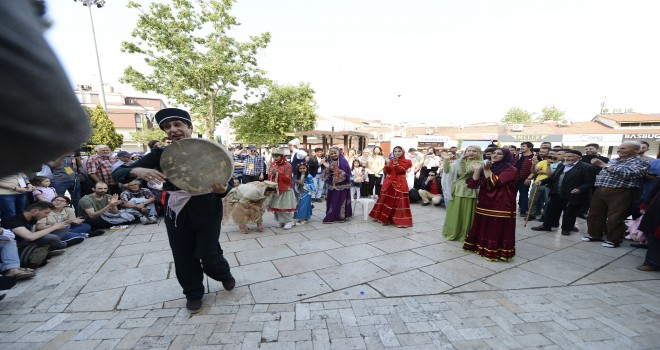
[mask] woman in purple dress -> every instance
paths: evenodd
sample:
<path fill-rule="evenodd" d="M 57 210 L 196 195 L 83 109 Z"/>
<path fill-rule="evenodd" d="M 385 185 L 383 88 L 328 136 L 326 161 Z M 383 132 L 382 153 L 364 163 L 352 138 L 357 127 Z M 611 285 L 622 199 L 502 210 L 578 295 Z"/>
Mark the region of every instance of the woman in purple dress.
<path fill-rule="evenodd" d="M 325 181 L 327 190 L 326 215 L 323 221 L 325 223 L 331 223 L 344 222 L 352 216 L 351 199 L 350 193 L 351 183 L 350 179 L 351 175 L 351 169 L 347 161 L 336 146 L 329 149 L 329 159 L 323 164 L 326 168 L 322 175 L 322 179 Z"/>

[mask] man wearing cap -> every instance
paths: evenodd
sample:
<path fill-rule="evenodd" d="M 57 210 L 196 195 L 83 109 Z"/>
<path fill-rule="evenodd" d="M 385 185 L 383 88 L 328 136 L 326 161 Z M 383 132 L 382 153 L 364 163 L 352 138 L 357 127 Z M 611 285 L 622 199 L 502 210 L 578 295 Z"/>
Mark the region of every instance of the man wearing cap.
<path fill-rule="evenodd" d="M 113 171 L 117 168 L 122 165 L 127 165 L 131 164 L 131 155 L 129 152 L 125 151 L 121 151 L 117 153 L 116 158 L 117 156 L 117 161 L 113 163 L 111 170 Z"/>
<path fill-rule="evenodd" d="M 256 148 L 254 145 L 250 145 L 246 148 L 248 149 L 248 154 L 244 161 L 244 165 L 243 172 L 242 176 L 244 185 L 246 183 L 257 181 L 263 181 L 264 177 L 265 167 L 263 159 L 260 154 L 256 152 Z"/>
<path fill-rule="evenodd" d="M 569 149 L 564 150 L 564 162 L 558 166 L 551 176 L 540 181 L 541 186 L 549 186 L 550 199 L 547 205 L 544 223 L 531 229 L 535 231 L 552 231 L 551 227 L 559 226 L 559 219 L 563 212 L 561 227 L 561 235 L 570 235 L 575 225 L 577 215 L 582 205 L 587 201 L 595 180 L 595 173 L 592 165 L 580 161 L 582 154 L 580 151 Z"/>
<path fill-rule="evenodd" d="M 192 314 L 201 310 L 204 291 L 203 278 L 204 274 L 221 282 L 225 290 L 232 290 L 236 283 L 230 271 L 230 266 L 224 257 L 219 241 L 223 211 L 222 200 L 229 185 L 215 182 L 206 194 L 191 194 L 178 188 L 168 181 L 161 171 L 160 160 L 164 149 L 156 148 L 140 160 L 130 165 L 120 166 L 113 174 L 116 180 L 126 182 L 138 178 L 154 183 L 163 183 L 163 190 L 168 192 L 165 222 L 174 260 L 177 279 L 182 288 L 187 300 L 186 307 Z M 173 142 L 192 137 L 193 128 L 189 112 L 176 108 L 166 108 L 156 113 L 155 118 L 159 126 Z"/>

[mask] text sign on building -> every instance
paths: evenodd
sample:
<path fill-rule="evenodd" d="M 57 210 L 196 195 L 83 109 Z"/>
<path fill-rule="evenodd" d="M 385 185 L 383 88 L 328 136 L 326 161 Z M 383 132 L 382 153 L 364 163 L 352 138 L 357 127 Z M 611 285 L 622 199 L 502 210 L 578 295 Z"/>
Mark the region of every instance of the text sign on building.
<path fill-rule="evenodd" d="M 451 140 L 451 138 L 447 136 L 424 135 L 418 135 L 417 138 L 419 142 L 447 142 Z"/>
<path fill-rule="evenodd" d="M 501 142 L 558 142 L 562 141 L 562 135 L 541 135 L 519 134 L 521 135 L 515 134 L 517 135 L 500 135 L 499 140 Z"/>
<path fill-rule="evenodd" d="M 660 139 L 660 134 L 624 134 L 623 138 L 627 140 L 636 139 Z"/>
<path fill-rule="evenodd" d="M 623 135 L 621 134 L 567 134 L 563 136 L 563 142 L 567 144 L 570 143 L 582 144 L 583 145 L 589 143 L 619 143 Z"/>

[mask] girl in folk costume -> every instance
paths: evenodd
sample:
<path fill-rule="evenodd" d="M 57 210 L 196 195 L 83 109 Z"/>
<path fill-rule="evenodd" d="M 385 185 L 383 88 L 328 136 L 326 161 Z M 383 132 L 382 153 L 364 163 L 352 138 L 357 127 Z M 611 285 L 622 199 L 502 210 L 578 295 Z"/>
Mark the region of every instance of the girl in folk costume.
<path fill-rule="evenodd" d="M 329 157 L 325 164 L 326 168 L 321 178 L 325 181 L 327 190 L 326 215 L 323 221 L 325 223 L 345 222 L 347 218 L 352 217 L 352 211 L 350 194 L 351 182 L 351 169 L 347 161 L 336 146 L 329 149 Z"/>
<path fill-rule="evenodd" d="M 254 181 L 233 188 L 226 196 L 223 200 L 224 211 L 223 215 L 224 219 L 231 218 L 239 227 L 240 232 L 247 234 L 248 230 L 247 223 L 256 223 L 258 232 L 264 232 L 263 222 L 264 204 L 269 197 L 277 191 L 277 183 L 268 181 L 258 182 L 260 181 Z"/>
<path fill-rule="evenodd" d="M 468 146 L 460 158 L 452 163 L 450 157 L 445 158 L 443 162 L 443 169 L 442 186 L 444 190 L 445 200 L 447 211 L 442 233 L 448 240 L 453 240 L 464 241 L 467 234 L 470 230 L 473 222 L 475 208 L 477 204 L 478 188 L 469 188 L 466 181 L 473 176 L 474 172 L 473 164 L 478 163 L 483 164 L 480 146 Z"/>
<path fill-rule="evenodd" d="M 292 169 L 291 165 L 284 156 L 282 149 L 277 148 L 272 151 L 272 160 L 268 170 L 269 176 L 269 181 L 277 183 L 277 192 L 272 197 L 269 207 L 269 211 L 273 212 L 276 220 L 280 226 L 287 230 L 294 226 L 294 221 L 292 216 L 295 211 L 297 206 L 296 199 L 292 185 Z"/>
<path fill-rule="evenodd" d="M 518 171 L 512 164 L 513 158 L 512 154 L 508 148 L 500 148 L 493 152 L 491 162 L 484 164 L 477 162 L 473 162 L 474 173 L 467 183 L 470 188 L 480 188 L 473 225 L 465 240 L 463 250 L 475 252 L 488 260 L 511 260 L 515 255 L 516 200 Z"/>
<path fill-rule="evenodd" d="M 357 158 L 352 161 L 351 170 L 352 172 L 351 177 L 351 181 L 352 185 L 351 190 L 351 199 L 360 199 L 361 195 L 361 188 L 363 184 L 366 174 L 366 170 L 362 167 L 360 162 Z"/>
<path fill-rule="evenodd" d="M 409 190 L 406 178 L 406 173 L 412 166 L 412 162 L 405 158 L 404 151 L 399 145 L 393 148 L 393 157 L 383 170 L 386 175 L 383 185 L 381 189 L 381 194 L 373 209 L 369 215 L 374 219 L 380 221 L 383 225 L 387 225 L 390 221 L 395 227 L 413 227 L 409 197 Z"/>
<path fill-rule="evenodd" d="M 306 163 L 302 163 L 298 165 L 298 172 L 300 175 L 295 184 L 298 188 L 298 192 L 300 196 L 298 203 L 297 210 L 292 218 L 297 219 L 296 225 L 302 225 L 311 218 L 312 212 L 312 194 L 316 193 L 316 188 L 314 185 L 314 177 L 311 176 L 308 171 L 308 167 Z"/>

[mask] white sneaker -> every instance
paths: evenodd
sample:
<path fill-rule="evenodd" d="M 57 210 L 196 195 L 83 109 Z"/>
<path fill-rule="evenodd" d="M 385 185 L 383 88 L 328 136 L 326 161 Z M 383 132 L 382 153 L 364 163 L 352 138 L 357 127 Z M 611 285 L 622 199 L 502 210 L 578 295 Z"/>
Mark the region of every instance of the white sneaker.
<path fill-rule="evenodd" d="M 158 218 L 155 216 L 150 216 L 149 219 L 150 223 L 154 224 L 158 222 Z"/>
<path fill-rule="evenodd" d="M 145 225 L 149 224 L 150 223 L 148 218 L 145 216 L 141 216 L 139 219 L 142 224 Z"/>
<path fill-rule="evenodd" d="M 287 222 L 284 226 L 283 228 L 286 230 L 292 229 L 295 224 L 293 223 L 295 222 Z"/>

